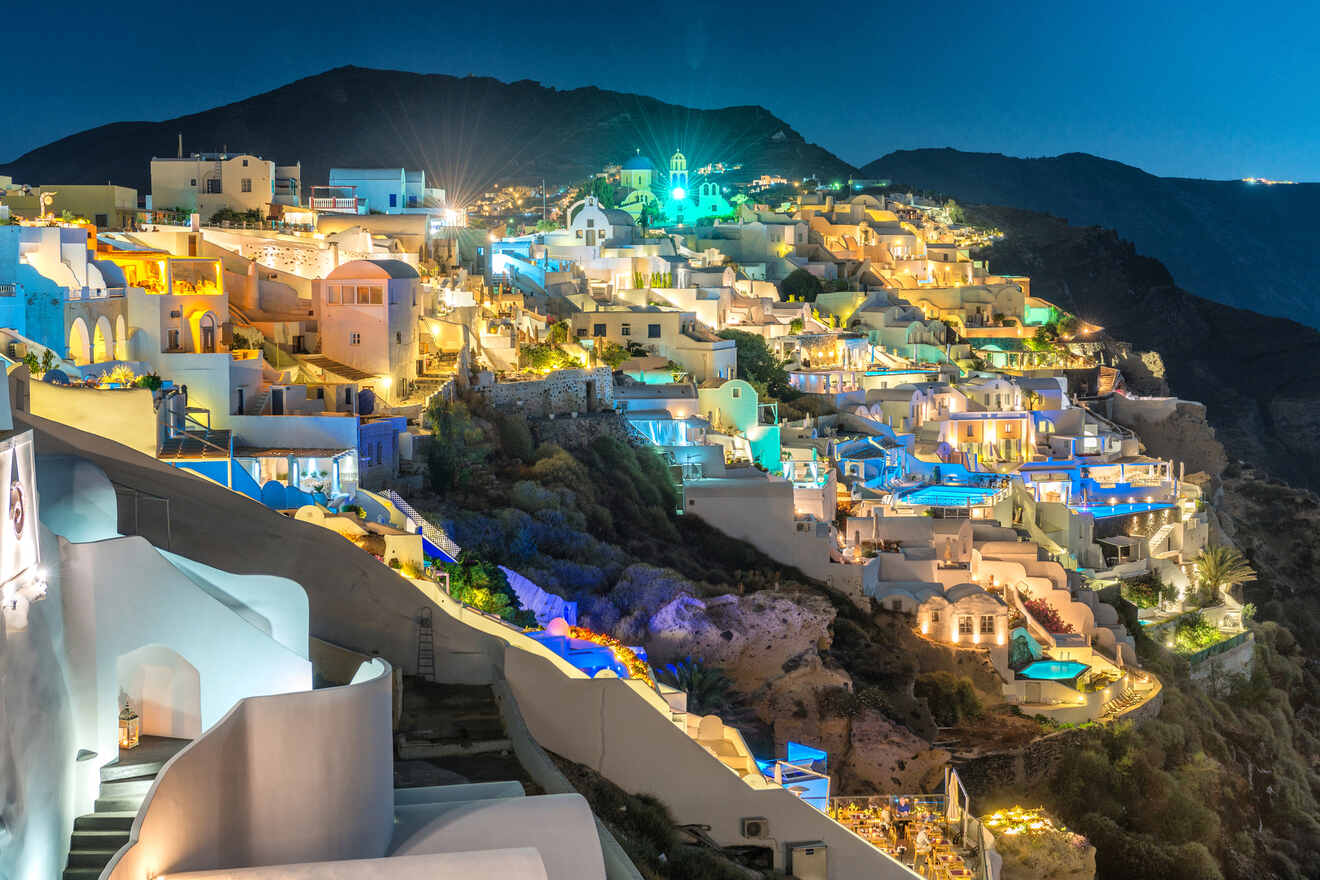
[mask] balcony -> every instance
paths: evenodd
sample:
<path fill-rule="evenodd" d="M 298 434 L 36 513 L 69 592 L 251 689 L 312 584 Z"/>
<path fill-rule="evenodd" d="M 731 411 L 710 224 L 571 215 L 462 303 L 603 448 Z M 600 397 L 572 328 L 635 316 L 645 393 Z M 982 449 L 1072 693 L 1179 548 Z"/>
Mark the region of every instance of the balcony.
<path fill-rule="evenodd" d="M 335 212 L 358 213 L 360 199 L 349 197 L 314 197 L 309 198 L 309 205 L 313 210 Z"/>

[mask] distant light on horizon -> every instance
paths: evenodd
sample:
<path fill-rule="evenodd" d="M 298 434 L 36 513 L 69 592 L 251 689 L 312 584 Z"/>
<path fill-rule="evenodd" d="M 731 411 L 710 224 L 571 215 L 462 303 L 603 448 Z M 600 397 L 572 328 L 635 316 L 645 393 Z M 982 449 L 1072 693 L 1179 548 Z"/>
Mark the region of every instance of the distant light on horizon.
<path fill-rule="evenodd" d="M 1299 182 L 1292 180 L 1277 180 L 1260 177 L 1247 177 L 1242 179 L 1243 182 L 1250 184 L 1277 185 L 1294 185 Z"/>

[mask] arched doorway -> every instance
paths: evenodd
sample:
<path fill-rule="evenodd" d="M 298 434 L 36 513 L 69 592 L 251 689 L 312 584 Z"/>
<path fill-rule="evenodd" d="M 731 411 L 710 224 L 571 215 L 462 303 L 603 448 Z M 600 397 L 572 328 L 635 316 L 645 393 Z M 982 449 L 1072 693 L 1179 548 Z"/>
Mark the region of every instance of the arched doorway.
<path fill-rule="evenodd" d="M 92 353 L 91 337 L 88 331 L 84 318 L 78 317 L 71 324 L 69 334 L 69 357 L 76 365 L 81 366 L 91 363 Z"/>
<path fill-rule="evenodd" d="M 122 655 L 116 660 L 116 673 L 119 689 L 118 704 L 121 708 L 126 701 L 141 716 L 141 734 L 194 740 L 201 732 L 200 675 L 196 668 L 175 651 L 161 644 L 144 646 Z"/>
<path fill-rule="evenodd" d="M 109 320 L 104 316 L 100 316 L 96 320 L 92 343 L 92 363 L 99 363 L 114 359 L 114 340 L 112 328 Z"/>
<path fill-rule="evenodd" d="M 126 324 L 123 315 L 118 315 L 115 320 L 114 341 L 114 359 L 124 361 L 129 360 Z"/>
<path fill-rule="evenodd" d="M 194 335 L 195 352 L 213 353 L 217 351 L 217 343 L 219 336 L 220 322 L 214 313 L 208 310 L 200 313 L 194 312 L 191 319 Z"/>

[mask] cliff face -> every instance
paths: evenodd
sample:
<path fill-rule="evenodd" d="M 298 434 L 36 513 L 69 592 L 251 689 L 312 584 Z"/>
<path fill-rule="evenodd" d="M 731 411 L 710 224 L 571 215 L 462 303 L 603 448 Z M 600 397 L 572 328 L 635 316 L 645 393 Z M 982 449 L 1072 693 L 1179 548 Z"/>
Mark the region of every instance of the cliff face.
<path fill-rule="evenodd" d="M 1320 203 L 1320 184 L 1265 186 L 1236 182 L 1157 177 L 1132 166 L 1082 153 L 1032 159 L 941 149 L 897 151 L 863 167 L 863 174 L 953 195 L 960 200 L 1046 212 L 1079 224 L 1108 226 L 1169 267 L 1181 285 L 1211 300 L 1272 315 L 1293 317 L 1312 326 L 1320 326 L 1320 303 L 1314 295 L 1314 279 L 1320 270 L 1320 253 L 1311 242 L 1312 220 Z"/>
<path fill-rule="evenodd" d="M 1000 227 L 1006 238 L 984 252 L 993 272 L 1030 274 L 1033 294 L 1049 300 L 1091 322 L 1102 325 L 1111 336 L 1129 342 L 1136 351 L 1157 351 L 1164 369 L 1163 379 L 1174 396 L 1206 403 L 1207 419 L 1232 459 L 1246 460 L 1295 484 L 1320 488 L 1320 358 L 1320 332 L 1296 322 L 1227 306 L 1194 295 L 1176 285 L 1168 270 L 1159 261 L 1140 255 L 1134 246 L 1106 228 L 1072 226 L 1059 218 L 1010 208 L 975 206 L 967 212 L 974 222 Z M 1149 362 L 1144 371 L 1159 369 Z"/>

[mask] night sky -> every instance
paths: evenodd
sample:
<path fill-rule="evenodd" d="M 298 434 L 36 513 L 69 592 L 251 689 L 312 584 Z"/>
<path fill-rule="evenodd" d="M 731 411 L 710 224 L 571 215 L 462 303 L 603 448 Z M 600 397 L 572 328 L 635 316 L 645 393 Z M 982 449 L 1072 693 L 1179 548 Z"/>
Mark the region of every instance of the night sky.
<path fill-rule="evenodd" d="M 146 1 L 127 4 L 72 0 L 59 4 L 25 3 L 7 11 L 0 161 L 66 135 L 112 121 L 164 119 L 234 101 L 343 64 L 536 81 L 561 88 L 594 85 L 704 108 L 760 103 L 842 158 L 859 166 L 894 149 L 943 146 L 1030 156 L 1086 151 L 1170 176 L 1320 180 L 1320 16 L 1308 2 L 1038 2 L 830 3 L 467 3 L 450 8 L 444 2 L 287 2 L 264 7 Z"/>

